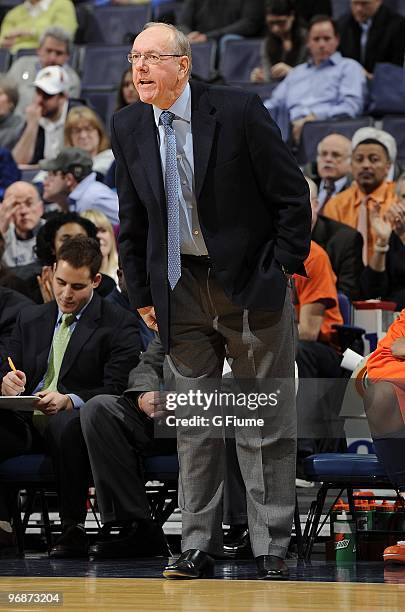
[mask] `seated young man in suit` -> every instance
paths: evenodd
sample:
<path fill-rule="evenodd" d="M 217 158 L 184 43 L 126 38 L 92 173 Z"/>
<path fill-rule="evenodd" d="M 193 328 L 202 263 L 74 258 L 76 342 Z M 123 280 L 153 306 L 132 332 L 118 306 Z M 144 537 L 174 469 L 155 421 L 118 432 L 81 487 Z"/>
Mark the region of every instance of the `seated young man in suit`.
<path fill-rule="evenodd" d="M 80 409 L 85 409 L 85 402 L 98 394 L 119 394 L 126 388 L 129 371 L 139 362 L 139 337 L 136 317 L 99 297 L 94 290 L 102 279 L 99 273 L 102 257 L 98 241 L 84 236 L 77 236 L 65 242 L 58 252 L 54 269 L 53 288 L 56 301 L 41 305 L 29 306 L 22 311 L 7 350 L 18 371 L 7 372 L 7 367 L 2 368 L 1 395 L 11 396 L 36 394 L 40 399 L 36 407 L 42 414 L 33 418 L 22 413 L 0 410 L 1 460 L 18 455 L 48 449 L 52 455 L 58 479 L 62 528 L 62 535 L 52 550 L 52 556 L 87 556 L 87 541 L 84 529 L 87 491 L 90 480 L 90 469 L 86 447 L 80 428 Z M 13 550 L 14 536 L 11 528 L 9 504 L 0 490 L 0 551 Z"/>

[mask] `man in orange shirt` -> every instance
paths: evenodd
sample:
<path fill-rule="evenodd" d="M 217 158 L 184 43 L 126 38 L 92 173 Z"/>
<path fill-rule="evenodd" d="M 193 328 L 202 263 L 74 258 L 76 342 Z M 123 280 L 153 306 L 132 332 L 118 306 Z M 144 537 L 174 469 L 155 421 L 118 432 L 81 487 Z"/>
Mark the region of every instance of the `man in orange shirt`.
<path fill-rule="evenodd" d="M 397 202 L 397 196 L 395 192 L 395 183 L 386 180 L 392 161 L 383 135 L 377 135 L 373 138 L 367 138 L 356 145 L 352 153 L 351 165 L 354 182 L 349 188 L 329 200 L 323 209 L 323 215 L 346 224 L 358 230 L 363 236 L 363 262 L 366 266 L 373 252 L 376 238 L 370 223 L 370 210 L 378 204 L 381 215 L 384 215 L 394 202 Z"/>
<path fill-rule="evenodd" d="M 337 414 L 338 410 L 333 411 L 330 400 L 335 379 L 340 377 L 340 367 L 341 355 L 339 354 L 336 333 L 333 329 L 333 324 L 342 324 L 343 320 L 339 309 L 335 275 L 326 251 L 312 240 L 310 254 L 304 263 L 307 274 L 307 278 L 294 275 L 294 292 L 299 338 L 296 360 L 300 382 L 297 398 L 298 426 L 298 452 L 297 469 L 298 483 L 303 485 L 301 464 L 304 457 L 317 451 L 326 449 L 325 439 L 343 437 L 342 432 L 331 434 L 332 414 Z M 317 198 L 316 184 L 307 178 L 310 188 L 311 204 L 313 211 L 313 224 L 316 220 Z M 336 447 L 327 450 L 337 450 Z"/>

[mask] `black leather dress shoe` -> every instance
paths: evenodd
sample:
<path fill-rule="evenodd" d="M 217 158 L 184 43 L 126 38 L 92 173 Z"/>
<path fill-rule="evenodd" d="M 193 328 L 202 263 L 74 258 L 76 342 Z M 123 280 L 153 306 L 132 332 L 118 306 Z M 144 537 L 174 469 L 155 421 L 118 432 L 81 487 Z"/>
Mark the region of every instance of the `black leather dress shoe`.
<path fill-rule="evenodd" d="M 150 521 L 134 522 L 129 526 L 121 528 L 119 534 L 115 535 L 109 535 L 110 528 L 106 525 L 102 530 L 99 540 L 89 548 L 89 555 L 91 559 L 95 560 L 115 558 L 124 558 L 145 557 L 168 556 L 170 553 L 162 528 L 151 520 Z"/>
<path fill-rule="evenodd" d="M 258 579 L 269 580 L 279 580 L 288 578 L 289 571 L 287 566 L 284 560 L 279 557 L 271 555 L 262 555 L 255 558 L 258 572 Z"/>
<path fill-rule="evenodd" d="M 57 540 L 55 544 L 51 549 L 49 556 L 52 558 L 82 558 L 88 556 L 88 541 L 86 533 L 82 527 L 75 525 L 71 525 L 63 531 L 61 535 Z"/>
<path fill-rule="evenodd" d="M 163 572 L 163 577 L 170 579 L 188 579 L 197 578 L 212 577 L 214 573 L 214 559 L 208 554 L 197 549 L 191 549 L 184 552 L 173 564 L 166 566 Z"/>
<path fill-rule="evenodd" d="M 0 528 L 0 557 L 1 559 L 5 558 L 9 558 L 16 557 L 18 552 L 15 531 L 7 531 L 4 529 Z"/>
<path fill-rule="evenodd" d="M 224 534 L 223 541 L 223 550 L 225 558 L 234 559 L 251 559 L 253 556 L 250 541 L 248 525 L 237 525 L 230 528 L 228 532 Z"/>

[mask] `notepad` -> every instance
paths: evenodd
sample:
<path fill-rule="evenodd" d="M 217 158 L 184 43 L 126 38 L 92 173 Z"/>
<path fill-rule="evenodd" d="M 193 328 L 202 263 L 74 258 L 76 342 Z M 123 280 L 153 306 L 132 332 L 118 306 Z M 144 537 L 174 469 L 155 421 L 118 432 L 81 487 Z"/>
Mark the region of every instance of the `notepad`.
<path fill-rule="evenodd" d="M 33 412 L 36 408 L 36 405 L 40 398 L 36 396 L 0 396 L 0 409 L 4 409 L 8 410 L 17 411 Z"/>

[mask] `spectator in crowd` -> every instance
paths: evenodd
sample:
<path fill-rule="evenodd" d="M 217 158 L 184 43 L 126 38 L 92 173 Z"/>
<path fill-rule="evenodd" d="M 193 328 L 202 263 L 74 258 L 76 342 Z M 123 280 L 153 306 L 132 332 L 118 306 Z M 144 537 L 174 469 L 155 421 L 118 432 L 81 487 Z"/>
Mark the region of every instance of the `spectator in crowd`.
<path fill-rule="evenodd" d="M 304 61 L 307 57 L 306 32 L 296 13 L 296 6 L 294 0 L 267 0 L 265 8 L 265 19 L 268 30 L 267 35 L 263 42 L 261 52 L 261 66 L 255 68 L 251 74 L 251 81 L 260 82 L 279 81 L 286 77 L 292 68 Z"/>
<path fill-rule="evenodd" d="M 15 112 L 19 97 L 17 88 L 14 83 L 9 77 L 0 75 L 0 147 L 12 150 L 19 138 L 23 130 L 25 124 L 24 119 Z"/>
<path fill-rule="evenodd" d="M 117 100 L 116 111 L 117 111 L 126 106 L 139 100 L 139 96 L 133 82 L 132 72 L 132 68 L 130 67 L 123 72 L 120 83 L 118 89 L 117 96 Z"/>
<path fill-rule="evenodd" d="M 2 21 L 0 32 L 0 46 L 8 48 L 13 53 L 22 48 L 38 48 L 42 33 L 48 28 L 52 26 L 58 26 L 64 29 L 73 37 L 75 31 L 77 27 L 77 20 L 74 6 L 71 0 L 25 0 L 18 5 L 10 9 Z"/>
<path fill-rule="evenodd" d="M 352 147 L 350 139 L 340 134 L 331 133 L 318 143 L 317 152 L 317 174 L 320 180 L 319 185 L 319 193 L 318 198 L 319 206 L 318 213 L 321 213 L 323 207 L 330 198 L 350 186 L 351 182 L 350 171 L 351 173 L 351 155 Z"/>
<path fill-rule="evenodd" d="M 336 280 L 337 290 L 346 295 L 352 300 L 361 299 L 360 279 L 363 269 L 362 256 L 363 240 L 361 234 L 355 229 L 345 224 L 323 216 L 318 213 L 319 203 L 317 197 L 317 191 L 316 184 L 310 181 L 311 194 L 312 216 L 312 240 L 324 249 L 328 254 Z"/>
<path fill-rule="evenodd" d="M 215 0 L 185 0 L 179 19 L 179 27 L 188 37 L 191 43 L 204 42 L 210 39 L 219 40 L 225 36 L 240 37 L 251 37 L 260 35 L 263 27 L 263 0 L 231 0 L 219 3 Z"/>
<path fill-rule="evenodd" d="M 396 302 L 398 311 L 405 308 L 405 203 L 400 193 L 405 192 L 405 173 L 398 178 L 397 189 L 398 203 L 394 203 L 385 214 L 381 214 L 379 203 L 369 210 L 370 224 L 376 236 L 373 253 L 370 258 L 369 264 L 364 270 L 361 278 L 363 295 L 365 299 L 380 298 Z"/>
<path fill-rule="evenodd" d="M 82 217 L 91 221 L 97 227 L 97 237 L 99 241 L 101 251 L 103 258 L 102 263 L 100 268 L 100 272 L 112 278 L 117 284 L 118 280 L 117 272 L 118 268 L 118 256 L 116 242 L 113 227 L 105 215 L 101 211 L 89 209 L 80 214 Z"/>
<path fill-rule="evenodd" d="M 49 66 L 39 71 L 33 84 L 36 89 L 34 100 L 26 109 L 26 124 L 18 143 L 13 148 L 13 156 L 18 164 L 37 164 L 40 159 L 53 157 L 58 154 L 63 145 L 64 126 L 69 107 L 68 94 L 69 80 L 64 68 L 57 66 Z"/>
<path fill-rule="evenodd" d="M 73 68 L 68 64 L 71 51 L 71 36 L 64 30 L 56 25 L 45 30 L 40 38 L 37 55 L 26 55 L 16 58 L 13 62 L 7 74 L 14 81 L 18 88 L 19 98 L 16 108 L 18 113 L 24 116 L 27 107 L 33 100 L 34 91 L 33 84 L 39 71 L 44 68 L 55 65 L 62 66 L 68 75 L 69 85 L 67 91 L 70 98 L 78 98 L 80 94 L 80 81 L 79 77 Z"/>
<path fill-rule="evenodd" d="M 373 252 L 376 241 L 375 232 L 370 223 L 370 211 L 378 204 L 380 214 L 384 215 L 397 199 L 394 183 L 386 180 L 395 154 L 395 149 L 393 145 L 393 138 L 388 134 L 380 130 L 374 130 L 372 138 L 366 138 L 358 143 L 356 133 L 353 138 L 355 145 L 352 152 L 351 165 L 354 181 L 350 187 L 329 200 L 321 212 L 327 217 L 339 221 L 357 229 L 363 235 L 363 264 L 367 264 Z"/>
<path fill-rule="evenodd" d="M 0 422 L 2 445 L 0 453 L 1 460 L 17 455 L 32 452 L 35 443 L 44 447 L 44 437 L 52 454 L 58 481 L 62 534 L 52 549 L 51 557 L 87 556 L 87 540 L 84 528 L 87 492 L 91 477 L 87 451 L 80 427 L 80 409 L 85 409 L 85 402 L 99 394 L 121 394 L 126 387 L 129 371 L 137 365 L 139 356 L 139 339 L 136 318 L 96 295 L 95 290 L 101 279 L 98 271 L 102 258 L 97 240 L 78 236 L 66 241 L 58 252 L 53 283 L 55 302 L 27 307 L 21 314 L 8 347 L 9 354 L 18 369 L 15 373 L 4 368 L 1 389 L 2 395 L 35 394 L 40 398 L 36 406 L 47 418 L 40 417 L 36 420 L 17 412 L 1 411 Z M 10 514 L 3 494 L 0 496 L 1 546 L 13 545 L 13 533 L 10 528 Z"/>
<path fill-rule="evenodd" d="M 302 479 L 302 463 L 303 458 L 317 451 L 315 439 L 328 438 L 329 429 L 332 419 L 333 408 L 328 400 L 334 395 L 331 391 L 333 384 L 330 379 L 340 378 L 340 357 L 337 333 L 332 327 L 336 324 L 341 325 L 343 321 L 339 308 L 335 276 L 327 253 L 312 240 L 310 253 L 304 264 L 308 277 L 294 276 L 294 290 L 299 339 L 296 359 L 299 379 L 317 379 L 318 402 L 314 400 L 312 383 L 305 382 L 299 386 L 297 398 L 297 410 L 299 431 L 298 444 L 297 477 Z M 317 206 L 317 189 L 313 181 L 307 179 L 310 187 L 312 209 L 315 213 Z M 317 220 L 315 214 L 312 223 Z"/>
<path fill-rule="evenodd" d="M 65 138 L 64 142 L 66 147 L 78 147 L 89 153 L 93 161 L 93 171 L 105 175 L 109 169 L 114 159 L 109 140 L 103 124 L 99 116 L 91 109 L 85 106 L 76 106 L 70 110 L 67 116 L 65 124 Z"/>
<path fill-rule="evenodd" d="M 57 203 L 63 212 L 70 210 L 80 213 L 90 208 L 99 210 L 104 213 L 110 222 L 114 224 L 118 224 L 118 197 L 110 188 L 96 180 L 96 173 L 92 171 L 93 160 L 87 151 L 73 147 L 65 147 L 56 158 L 40 161 L 40 168 L 49 172 L 44 181 L 44 187 L 43 196 L 46 201 Z"/>
<path fill-rule="evenodd" d="M 59 249 L 70 238 L 81 235 L 96 239 L 97 235 L 97 229 L 93 222 L 73 212 L 60 213 L 53 216 L 42 226 L 37 235 L 35 250 L 38 258 L 43 267 L 40 275 L 37 279 L 43 302 L 49 302 L 54 299 L 53 286 L 53 269 Z M 100 272 L 101 276 L 101 281 L 96 290 L 98 294 L 102 297 L 109 295 L 114 288 L 114 283 L 110 276 Z M 34 299 L 40 302 L 41 300 Z"/>
<path fill-rule="evenodd" d="M 18 167 L 10 151 L 6 148 L 0 147 L 0 200 L 2 200 L 4 196 L 5 189 L 10 185 L 15 182 L 21 179 L 21 171 Z"/>
<path fill-rule="evenodd" d="M 43 210 L 43 203 L 36 188 L 28 182 L 18 181 L 9 186 L 5 192 L 3 201 L 0 207 L 0 232 L 5 242 L 5 251 L 3 257 L 4 263 L 10 267 L 20 266 L 32 263 L 37 260 L 34 248 L 36 241 L 36 236 L 40 228 L 45 222 L 42 218 Z"/>
<path fill-rule="evenodd" d="M 327 16 L 316 16 L 310 21 L 307 43 L 310 59 L 306 62 L 295 67 L 273 92 L 271 97 L 265 104 L 280 128 L 285 138 L 289 137 L 291 124 L 292 137 L 295 142 L 299 141 L 304 124 L 309 121 L 323 120 L 340 116 L 356 117 L 362 113 L 365 99 L 365 79 L 361 65 L 354 60 L 345 58 L 337 51 L 339 40 L 335 22 Z"/>
<path fill-rule="evenodd" d="M 351 13 L 340 18 L 338 25 L 340 36 L 340 50 L 343 55 L 354 59 L 362 64 L 368 77 L 372 76 L 376 62 L 386 62 L 402 66 L 404 61 L 405 45 L 405 19 L 400 15 L 394 12 L 388 7 L 384 5 L 382 0 L 351 0 Z"/>

